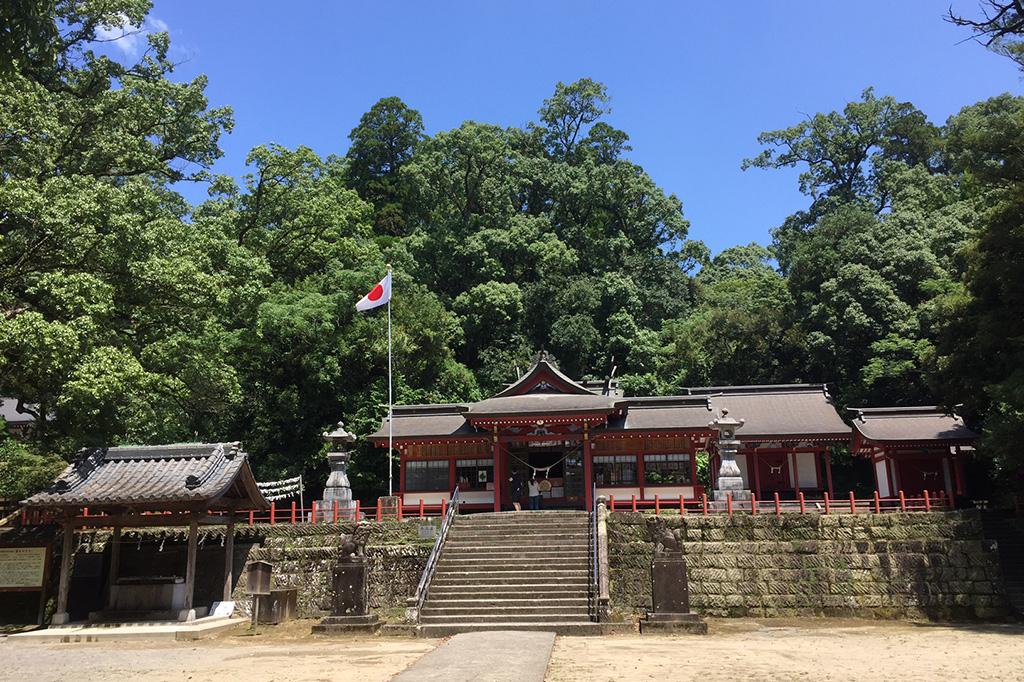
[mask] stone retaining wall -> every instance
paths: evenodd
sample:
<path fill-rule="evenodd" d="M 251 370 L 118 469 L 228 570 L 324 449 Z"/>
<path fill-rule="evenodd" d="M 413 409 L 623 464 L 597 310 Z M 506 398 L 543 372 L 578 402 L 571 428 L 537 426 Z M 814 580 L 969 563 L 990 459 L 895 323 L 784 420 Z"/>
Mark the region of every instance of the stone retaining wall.
<path fill-rule="evenodd" d="M 688 567 L 691 608 L 698 613 L 719 616 L 794 616 L 817 615 L 892 618 L 908 617 L 955 618 L 1002 618 L 1009 612 L 1001 587 L 998 560 L 991 542 L 985 541 L 977 512 L 940 513 L 833 515 L 712 515 L 663 516 L 670 527 L 681 528 Z M 642 513 L 613 513 L 609 519 L 609 559 L 612 609 L 625 616 L 651 608 L 650 568 L 653 552 Z"/>
<path fill-rule="evenodd" d="M 274 564 L 273 587 L 298 587 L 299 616 L 315 617 L 325 614 L 331 607 L 330 580 L 340 538 L 354 530 L 353 523 L 237 526 L 235 532 L 234 572 L 236 609 L 245 616 L 250 613 L 250 598 L 245 592 L 245 565 L 249 560 L 262 559 Z M 371 607 L 382 616 L 398 617 L 405 605 L 405 599 L 414 593 L 434 541 L 433 537 L 420 537 L 420 526 L 439 527 L 438 519 L 373 522 L 366 552 L 370 559 L 369 586 Z M 184 575 L 188 528 L 142 528 L 124 530 L 121 558 L 122 575 Z M 89 611 L 102 608 L 105 581 L 109 565 L 109 542 L 112 532 L 105 530 L 76 531 L 70 605 L 77 618 L 84 618 Z M 205 606 L 221 598 L 224 561 L 223 546 L 225 530 L 223 526 L 200 527 L 197 558 L 195 604 Z M 60 544 L 50 533 L 46 541 L 53 544 L 49 591 L 51 596 L 56 595 Z M 34 593 L 23 610 L 32 615 L 39 596 Z"/>
<path fill-rule="evenodd" d="M 332 597 L 330 586 L 333 567 L 341 537 L 352 532 L 354 523 L 282 526 L 262 526 L 263 538 L 260 544 L 253 547 L 244 560 L 265 560 L 274 564 L 273 587 L 297 587 L 300 616 L 313 617 L 324 615 L 330 610 Z M 371 607 L 382 615 L 396 615 L 405 605 L 406 598 L 414 593 L 435 539 L 420 537 L 420 525 L 439 526 L 435 518 L 420 521 L 387 521 L 370 523 L 371 533 L 366 552 L 370 560 L 369 585 Z M 243 612 L 248 613 L 249 599 L 245 592 L 245 577 L 243 573 L 233 594 Z"/>

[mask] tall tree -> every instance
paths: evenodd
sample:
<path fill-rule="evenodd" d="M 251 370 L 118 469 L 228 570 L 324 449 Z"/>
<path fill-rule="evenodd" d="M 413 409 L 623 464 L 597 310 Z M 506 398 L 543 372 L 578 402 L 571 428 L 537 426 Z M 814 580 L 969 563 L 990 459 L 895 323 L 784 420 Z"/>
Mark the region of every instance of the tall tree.
<path fill-rule="evenodd" d="M 1013 60 L 1024 71 L 1024 3 L 1019 0 L 980 0 L 982 15 L 977 18 L 959 14 L 949 9 L 946 19 L 953 24 L 970 29 L 975 39 L 986 47 Z"/>
<path fill-rule="evenodd" d="M 400 174 L 401 169 L 412 157 L 423 136 L 423 121 L 418 111 L 410 108 L 397 96 L 380 99 L 360 120 L 358 124 L 349 134 L 350 146 L 346 156 L 348 163 L 347 170 L 350 186 L 375 207 L 374 225 L 380 234 L 403 235 L 407 233 L 409 205 L 407 191 Z"/>
<path fill-rule="evenodd" d="M 800 239 L 825 212 L 838 205 L 857 203 L 877 213 L 889 208 L 894 187 L 888 171 L 896 161 L 908 166 L 931 166 L 937 150 L 938 132 L 921 111 L 908 102 L 899 102 L 891 96 L 877 97 L 871 87 L 862 92 L 861 100 L 848 103 L 841 112 L 819 113 L 791 127 L 762 133 L 757 141 L 766 147 L 760 154 L 743 162 L 742 168 L 776 168 L 801 166 L 799 185 L 801 192 L 811 197 L 810 207 L 791 216 L 774 233 L 776 255 L 784 272 L 788 271 L 793 250 Z"/>
<path fill-rule="evenodd" d="M 173 81 L 167 33 L 148 35 L 149 50 L 135 63 L 123 64 L 94 51 L 99 30 L 141 24 L 150 6 L 145 0 L 115 0 L 107 2 L 56 2 L 47 18 L 58 30 L 41 31 L 46 47 L 34 46 L 0 77 L 0 282 L 0 392 L 14 396 L 38 418 L 38 437 L 45 440 L 67 435 L 74 443 L 181 439 L 208 428 L 240 398 L 236 376 L 226 362 L 226 338 L 218 320 L 224 276 L 221 263 L 232 247 L 221 235 L 184 220 L 188 205 L 167 188 L 170 182 L 202 176 L 219 154 L 218 137 L 232 126 L 229 109 L 208 109 L 203 76 L 188 82 Z"/>

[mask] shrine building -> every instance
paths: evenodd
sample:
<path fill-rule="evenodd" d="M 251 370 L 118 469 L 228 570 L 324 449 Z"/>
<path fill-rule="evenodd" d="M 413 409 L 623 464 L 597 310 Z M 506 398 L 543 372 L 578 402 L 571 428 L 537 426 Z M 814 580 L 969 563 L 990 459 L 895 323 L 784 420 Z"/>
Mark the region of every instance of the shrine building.
<path fill-rule="evenodd" d="M 851 429 L 841 418 L 823 384 L 693 388 L 681 395 L 658 397 L 625 397 L 612 381 L 576 382 L 542 357 L 527 373 L 493 397 L 474 403 L 394 406 L 391 434 L 400 460 L 399 492 L 405 505 L 438 504 L 458 487 L 465 509 L 511 509 L 511 478 L 526 480 L 533 472 L 539 480 L 545 507 L 591 508 L 594 494 L 614 495 L 616 499 L 698 499 L 706 492 L 697 481 L 697 451 L 710 452 L 712 472 L 717 472 L 716 433 L 708 424 L 725 409 L 745 423 L 736 436 L 742 442 L 737 459 L 746 486 L 761 498 L 778 493 L 782 499 L 794 499 L 798 494 L 831 492 L 830 447 L 851 442 Z M 370 439 L 379 447 L 388 447 L 389 426 L 386 419 Z"/>
<path fill-rule="evenodd" d="M 916 496 L 926 490 L 930 492 L 943 491 L 948 498 L 955 499 L 965 494 L 964 458 L 974 452 L 973 444 L 980 437 L 967 427 L 960 416 L 949 414 L 934 406 L 915 407 L 853 408 L 853 451 L 871 458 L 876 488 L 883 497 L 895 495 L 901 490 L 905 495 Z"/>

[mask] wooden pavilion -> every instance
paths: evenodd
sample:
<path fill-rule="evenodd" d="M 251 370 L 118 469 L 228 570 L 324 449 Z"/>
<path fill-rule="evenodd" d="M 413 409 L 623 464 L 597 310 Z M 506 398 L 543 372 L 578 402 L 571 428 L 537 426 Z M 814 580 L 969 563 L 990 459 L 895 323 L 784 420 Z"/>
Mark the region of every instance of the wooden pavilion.
<path fill-rule="evenodd" d="M 152 618 L 164 615 L 187 621 L 204 614 L 206 607 L 195 608 L 193 601 L 195 581 L 198 526 L 202 523 L 226 524 L 223 600 L 230 600 L 232 589 L 233 529 L 236 512 L 267 508 L 269 504 L 260 493 L 240 442 L 94 448 L 81 450 L 74 460 L 48 488 L 22 502 L 27 509 L 44 512 L 62 524 L 63 540 L 57 605 L 52 625 L 68 623 L 68 596 L 72 566 L 74 530 L 80 528 L 113 528 L 108 582 L 107 615 L 116 617 L 118 612 Z M 118 571 L 122 528 L 188 526 L 187 555 L 184 576 L 168 575 L 120 581 Z"/>
<path fill-rule="evenodd" d="M 536 475 L 541 482 L 545 506 L 591 508 L 594 492 L 628 500 L 699 498 L 705 491 L 696 478 L 696 452 L 714 450 L 715 433 L 708 424 L 724 407 L 747 424 L 738 434 L 744 446 L 738 459 L 747 485 L 763 494 L 795 495 L 799 490 L 830 490 L 829 444 L 850 442 L 850 430 L 837 413 L 823 384 L 687 389 L 684 395 L 626 398 L 612 381 L 578 382 L 565 375 L 542 355 L 527 373 L 493 397 L 475 403 L 395 406 L 391 431 L 400 461 L 399 493 L 405 505 L 440 504 L 457 487 L 467 509 L 508 509 L 513 501 L 510 481 Z M 370 438 L 378 447 L 387 447 L 389 430 L 386 419 Z"/>
<path fill-rule="evenodd" d="M 853 451 L 871 458 L 877 489 L 883 497 L 894 496 L 900 491 L 909 496 L 920 496 L 926 491 L 934 495 L 941 491 L 951 500 L 965 494 L 964 456 L 973 451 L 973 445 L 979 436 L 967 427 L 961 417 L 934 406 L 892 407 L 853 408 Z"/>

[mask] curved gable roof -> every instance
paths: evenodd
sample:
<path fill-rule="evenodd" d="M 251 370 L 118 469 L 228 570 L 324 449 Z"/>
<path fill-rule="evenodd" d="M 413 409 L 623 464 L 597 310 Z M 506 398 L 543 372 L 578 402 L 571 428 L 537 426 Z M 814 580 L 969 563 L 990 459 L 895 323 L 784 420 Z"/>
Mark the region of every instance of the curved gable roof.
<path fill-rule="evenodd" d="M 853 421 L 854 428 L 864 440 L 882 443 L 969 443 L 979 438 L 978 434 L 967 427 L 961 417 L 950 414 L 935 406 L 919 406 L 914 407 L 864 408 L 850 408 L 856 415 Z"/>
<path fill-rule="evenodd" d="M 542 357 L 527 373 L 495 395 L 491 399 L 520 395 L 533 392 L 541 392 L 536 389 L 544 384 L 549 386 L 551 390 L 544 390 L 545 393 L 557 393 L 575 395 L 595 395 L 595 394 L 560 371 L 553 363 Z"/>

